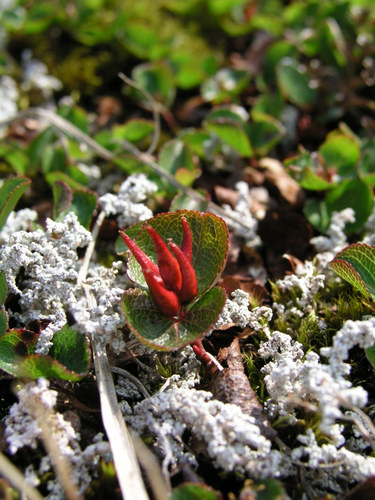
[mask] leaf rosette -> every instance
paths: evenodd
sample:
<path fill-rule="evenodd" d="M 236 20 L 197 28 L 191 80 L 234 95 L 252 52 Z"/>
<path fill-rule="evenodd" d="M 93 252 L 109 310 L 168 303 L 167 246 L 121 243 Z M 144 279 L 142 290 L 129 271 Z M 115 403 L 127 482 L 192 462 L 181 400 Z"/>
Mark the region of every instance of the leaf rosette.
<path fill-rule="evenodd" d="M 130 250 L 127 267 L 128 276 L 138 287 L 126 291 L 123 304 L 124 311 L 130 328 L 139 339 L 151 347 L 162 350 L 174 350 L 193 342 L 205 334 L 215 323 L 224 305 L 226 298 L 224 290 L 216 284 L 225 266 L 228 250 L 228 232 L 225 222 L 220 218 L 210 213 L 182 210 L 174 213 L 164 213 L 131 227 L 122 234 L 123 241 L 118 242 L 117 249 L 120 253 L 125 251 L 128 244 Z M 168 283 L 168 276 L 160 277 L 159 268 L 161 254 L 165 257 L 166 251 L 161 252 L 155 243 L 155 233 L 160 237 L 168 252 L 171 266 L 175 264 L 174 255 L 176 256 L 183 278 L 181 289 L 173 288 L 173 283 Z M 178 307 L 169 309 L 160 302 L 160 296 L 164 293 L 173 300 L 177 295 Z M 186 281 L 196 277 L 196 287 L 193 294 L 184 292 L 188 286 Z M 188 256 L 188 263 L 179 259 L 180 249 Z M 150 276 L 153 272 L 157 277 L 157 284 L 150 283 Z M 191 250 L 186 250 L 187 242 L 191 237 Z M 146 260 L 140 260 L 138 249 L 142 252 Z M 160 266 L 161 275 L 163 276 L 162 266 Z"/>

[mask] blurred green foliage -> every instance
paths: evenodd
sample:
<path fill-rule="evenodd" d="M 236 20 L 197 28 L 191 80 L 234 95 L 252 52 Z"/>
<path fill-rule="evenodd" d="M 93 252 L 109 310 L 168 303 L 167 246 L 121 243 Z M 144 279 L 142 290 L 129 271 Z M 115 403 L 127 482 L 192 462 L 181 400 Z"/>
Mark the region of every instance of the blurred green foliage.
<path fill-rule="evenodd" d="M 230 173 L 266 155 L 287 159 L 285 165 L 307 192 L 305 214 L 314 227 L 323 232 L 328 228 L 331 212 L 353 204 L 358 221 L 347 229 L 356 232 L 366 221 L 373 206 L 375 105 L 370 91 L 375 81 L 375 35 L 373 29 L 375 10 L 370 0 L 296 0 L 286 3 L 280 0 L 141 0 L 125 3 L 119 0 L 81 0 L 77 1 L 15 0 L 0 9 L 2 40 L 0 47 L 0 76 L 11 75 L 17 83 L 19 95 L 17 104 L 20 109 L 43 104 L 43 91 L 38 91 L 26 81 L 22 52 L 28 48 L 63 85 L 54 97 L 70 96 L 74 102 L 58 107 L 58 113 L 115 154 L 113 165 L 105 165 L 106 172 L 117 168 L 128 174 L 142 170 L 146 167 L 125 148 L 124 141 L 129 141 L 140 149 L 146 149 L 152 141 L 153 125 L 142 115 L 153 107 L 137 90 L 126 88 L 118 77 L 119 71 L 127 74 L 154 99 L 163 118 L 164 126 L 156 152 L 156 159 L 166 171 L 188 187 L 205 171 Z M 34 177 L 41 174 L 49 185 L 60 180 L 76 190 L 88 188 L 89 182 L 78 163 L 98 160 L 93 152 L 79 147 L 71 138 L 63 145 L 54 129 L 48 128 L 25 146 L 11 136 L 0 142 L 1 172 Z M 114 96 L 123 106 L 103 126 L 96 127 L 89 113 L 98 106 L 98 99 L 105 95 Z M 170 199 L 176 190 L 152 175 L 159 185 L 161 195 Z"/>

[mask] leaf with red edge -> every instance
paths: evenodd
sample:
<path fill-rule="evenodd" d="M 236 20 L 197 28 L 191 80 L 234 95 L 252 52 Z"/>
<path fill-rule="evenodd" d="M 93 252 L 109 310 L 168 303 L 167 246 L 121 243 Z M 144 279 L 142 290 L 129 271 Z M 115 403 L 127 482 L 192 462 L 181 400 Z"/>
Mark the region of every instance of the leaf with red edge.
<path fill-rule="evenodd" d="M 192 264 L 196 273 L 198 284 L 198 296 L 215 284 L 219 278 L 225 266 L 228 250 L 228 231 L 224 220 L 211 213 L 204 213 L 193 211 L 182 210 L 172 213 L 163 213 L 129 228 L 125 232 L 143 251 L 149 257 L 156 263 L 157 262 L 155 248 L 151 238 L 143 227 L 150 224 L 167 244 L 169 238 L 180 247 L 183 239 L 183 229 L 180 217 L 185 216 L 190 227 L 193 241 Z M 146 287 L 146 283 L 140 266 L 131 254 L 128 261 L 128 275 L 132 281 L 141 286 Z M 127 247 L 120 238 L 116 245 L 116 250 L 120 253 L 127 251 Z"/>
<path fill-rule="evenodd" d="M 129 290 L 124 294 L 123 309 L 131 330 L 143 343 L 155 349 L 168 351 L 181 348 L 201 337 L 213 327 L 225 303 L 226 297 L 225 291 L 221 287 L 216 286 L 205 293 L 185 311 L 181 318 L 175 318 L 164 315 L 154 306 L 148 293 L 138 288 Z"/>
<path fill-rule="evenodd" d="M 357 243 L 359 244 L 353 244 L 345 248 L 335 256 L 335 257 L 328 265 L 340 276 L 365 295 L 370 297 L 375 301 L 375 246 L 371 246 L 367 244 Z"/>
<path fill-rule="evenodd" d="M 87 373 L 89 361 L 89 350 L 84 336 L 80 333 L 66 325 L 60 331 L 55 334 L 52 341 L 53 345 L 50 351 L 49 355 L 35 354 L 35 347 L 39 336 L 34 332 L 24 329 L 17 329 L 11 330 L 0 337 L 0 368 L 12 375 L 18 377 L 39 378 L 37 377 L 54 378 L 76 381 L 82 379 Z"/>

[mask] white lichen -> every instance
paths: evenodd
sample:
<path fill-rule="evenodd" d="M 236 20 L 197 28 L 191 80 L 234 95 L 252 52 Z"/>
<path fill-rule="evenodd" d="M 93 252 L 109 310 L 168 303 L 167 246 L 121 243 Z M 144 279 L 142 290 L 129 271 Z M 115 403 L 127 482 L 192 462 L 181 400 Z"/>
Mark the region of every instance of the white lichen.
<path fill-rule="evenodd" d="M 149 195 L 154 193 L 158 190 L 156 184 L 148 180 L 144 174 L 135 174 L 128 177 L 121 185 L 117 194 L 107 193 L 99 198 L 99 202 L 101 207 L 105 212 L 107 216 L 113 215 L 117 215 L 117 219 L 119 227 L 123 227 L 131 225 L 135 223 L 152 217 L 152 211 L 143 203 Z"/>
<path fill-rule="evenodd" d="M 227 299 L 223 309 L 215 325 L 215 330 L 230 325 L 235 325 L 244 328 L 248 326 L 256 331 L 268 331 L 267 323 L 272 319 L 272 311 L 268 306 L 256 307 L 250 311 L 249 306 L 249 294 L 241 289 L 237 289 L 232 292 L 231 299 Z"/>
<path fill-rule="evenodd" d="M 327 236 L 318 236 L 311 239 L 310 242 L 315 248 L 319 252 L 316 258 L 316 264 L 321 271 L 327 270 L 328 266 L 327 267 L 328 262 L 332 260 L 338 252 L 348 245 L 347 236 L 344 231 L 346 224 L 355 222 L 355 211 L 351 208 L 347 208 L 339 212 L 333 212 L 331 219 L 330 225 L 327 231 Z"/>
<path fill-rule="evenodd" d="M 0 232 L 0 245 L 2 245 L 8 241 L 11 235 L 18 231 L 23 230 L 25 231 L 30 228 L 31 224 L 37 220 L 38 216 L 37 212 L 30 209 L 26 208 L 18 211 L 14 211 L 10 212 L 6 221 Z"/>
<path fill-rule="evenodd" d="M 172 385 L 166 392 L 160 392 L 136 405 L 132 416 L 128 418 L 131 425 L 139 433 L 151 433 L 155 435 L 159 451 L 168 458 L 168 466 L 172 467 L 179 463 L 188 461 L 191 465 L 195 465 L 195 459 L 187 450 L 183 441 L 183 433 L 188 430 L 195 439 L 204 444 L 206 453 L 214 462 L 216 466 L 227 471 L 234 471 L 246 474 L 253 478 L 282 477 L 291 474 L 291 465 L 286 456 L 280 452 L 272 449 L 270 441 L 262 435 L 253 417 L 244 414 L 238 406 L 230 404 L 226 404 L 213 399 L 211 393 Z"/>
<path fill-rule="evenodd" d="M 20 449 L 26 447 L 36 448 L 43 436 L 42 425 L 53 433 L 53 439 L 58 448 L 58 452 L 71 462 L 73 475 L 72 480 L 77 486 L 80 494 L 83 494 L 92 481 L 92 476 L 101 458 L 109 458 L 110 449 L 108 443 L 103 441 L 101 434 L 97 436 L 93 444 L 88 446 L 82 453 L 79 442 L 81 436 L 74 429 L 69 421 L 65 420 L 62 414 L 54 411 L 57 398 L 57 392 L 49 388 L 49 381 L 40 377 L 37 381 L 28 383 L 18 393 L 19 402 L 12 405 L 6 420 L 5 437 L 10 454 L 14 454 Z M 31 465 L 26 472 L 27 481 L 34 486 L 38 486 L 43 475 L 53 469 L 50 456 L 44 456 L 37 469 Z M 48 481 L 47 488 L 49 492 L 46 498 L 50 500 L 62 500 L 66 497 L 62 486 L 56 477 L 54 480 Z M 35 418 L 35 408 L 37 404 L 39 414 L 46 412 L 46 419 Z"/>
<path fill-rule="evenodd" d="M 75 287 L 77 281 L 79 264 L 78 260 L 77 249 L 86 246 L 91 239 L 91 233 L 80 225 L 76 216 L 73 212 L 69 212 L 61 223 L 46 219 L 46 231 L 39 229 L 32 232 L 18 231 L 11 236 L 8 241 L 0 250 L 0 268 L 3 272 L 7 282 L 9 292 L 19 296 L 18 304 L 22 312 L 7 311 L 23 326 L 33 321 L 47 321 L 51 323 L 41 333 L 39 337 L 36 352 L 47 353 L 50 347 L 53 334 L 66 324 L 66 311 L 76 302 Z"/>
<path fill-rule="evenodd" d="M 240 181 L 235 184 L 236 191 L 238 192 L 238 199 L 234 210 L 228 205 L 222 205 L 226 212 L 242 222 L 243 226 L 239 229 L 235 229 L 235 233 L 244 238 L 246 245 L 250 247 L 257 247 L 262 243 L 257 233 L 258 227 L 258 221 L 252 214 L 250 210 L 251 203 L 251 199 L 249 186 L 245 181 Z"/>

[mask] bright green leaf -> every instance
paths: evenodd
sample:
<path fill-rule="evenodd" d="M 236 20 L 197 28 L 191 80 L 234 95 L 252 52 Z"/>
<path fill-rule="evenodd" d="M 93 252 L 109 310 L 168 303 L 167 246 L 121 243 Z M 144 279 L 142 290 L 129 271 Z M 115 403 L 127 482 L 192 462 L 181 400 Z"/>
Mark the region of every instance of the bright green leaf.
<path fill-rule="evenodd" d="M 327 167 L 334 167 L 340 175 L 345 175 L 351 172 L 355 167 L 359 161 L 360 157 L 360 151 L 358 143 L 353 138 L 343 134 L 336 134 L 326 140 L 319 149 L 319 152 L 323 157 L 326 163 Z"/>
<path fill-rule="evenodd" d="M 338 212 L 349 207 L 354 210 L 356 219 L 354 223 L 348 223 L 345 228 L 348 233 L 357 231 L 362 228 L 372 211 L 374 201 L 372 189 L 364 182 L 358 179 L 354 179 L 341 182 L 337 187 L 332 189 L 327 195 L 325 202 L 330 216 L 334 211 Z"/>
<path fill-rule="evenodd" d="M 223 142 L 229 146 L 241 156 L 248 157 L 252 156 L 253 153 L 251 144 L 249 138 L 244 129 L 237 121 L 231 120 L 224 118 L 220 118 L 214 120 L 205 122 L 205 127 L 210 131 L 218 136 Z"/>
<path fill-rule="evenodd" d="M 117 139 L 124 140 L 135 143 L 144 139 L 150 135 L 154 130 L 154 124 L 152 121 L 141 119 L 133 119 L 128 121 L 123 125 L 119 125 L 113 128 L 113 138 Z"/>
<path fill-rule="evenodd" d="M 171 500 L 218 500 L 222 497 L 211 488 L 204 484 L 194 483 L 186 483 L 173 490 Z"/>
<path fill-rule="evenodd" d="M 10 212 L 13 211 L 18 201 L 26 189 L 29 185 L 31 181 L 24 177 L 13 177 L 5 180 L 0 189 L 0 231 L 5 223 Z"/>
<path fill-rule="evenodd" d="M 375 301 L 375 246 L 371 246 L 366 244 L 359 243 L 350 245 L 337 254 L 333 260 L 328 265 L 341 277 L 350 283 L 355 288 L 361 291 L 364 295 L 369 296 Z"/>

